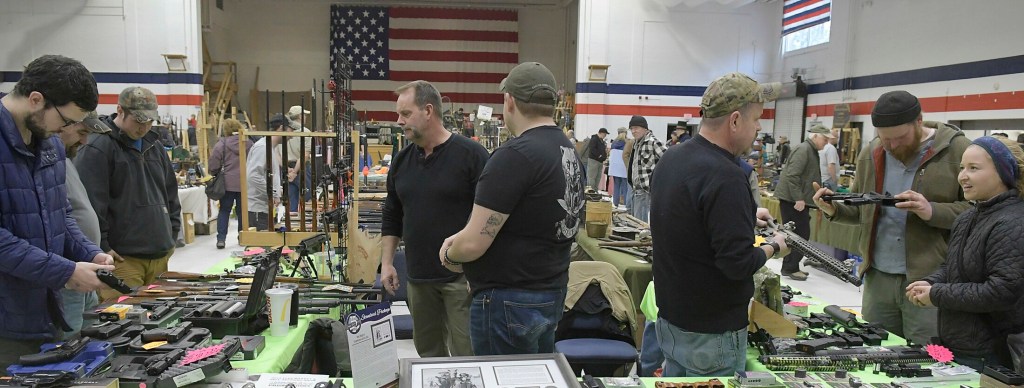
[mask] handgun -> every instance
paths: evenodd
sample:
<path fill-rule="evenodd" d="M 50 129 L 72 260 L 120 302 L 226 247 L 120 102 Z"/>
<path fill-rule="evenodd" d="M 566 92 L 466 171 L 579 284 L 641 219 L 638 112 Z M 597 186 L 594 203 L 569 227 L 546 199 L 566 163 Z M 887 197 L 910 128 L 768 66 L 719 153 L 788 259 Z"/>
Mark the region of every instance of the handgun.
<path fill-rule="evenodd" d="M 107 339 L 116 335 L 133 324 L 134 322 L 127 320 L 117 320 L 119 321 L 97 323 L 81 329 L 81 335 L 97 339 Z"/>
<path fill-rule="evenodd" d="M 97 278 L 111 288 L 123 294 L 129 294 L 133 292 L 133 289 L 125 284 L 122 280 L 116 277 L 111 271 L 103 269 L 96 270 Z"/>
<path fill-rule="evenodd" d="M 20 356 L 19 360 L 19 364 L 26 366 L 32 366 L 52 364 L 68 360 L 72 358 L 84 349 L 91 340 L 89 337 L 82 337 L 82 338 L 70 340 L 52 349 L 39 353 Z"/>
<path fill-rule="evenodd" d="M 175 343 L 186 337 L 189 333 L 192 327 L 192 321 L 181 322 L 177 327 L 169 328 L 147 330 L 141 333 L 141 340 L 145 343 L 157 341 L 166 341 L 169 343 Z"/>
<path fill-rule="evenodd" d="M 856 206 L 872 204 L 878 204 L 885 206 L 894 207 L 896 203 L 906 201 L 906 199 L 896 199 L 890 193 L 880 194 L 872 191 L 868 193 L 841 193 L 821 195 L 822 201 L 839 202 L 847 205 Z"/>
<path fill-rule="evenodd" d="M 151 376 L 156 376 L 162 373 L 175 363 L 183 356 L 185 355 L 185 349 L 176 349 L 167 353 L 154 355 L 146 359 L 145 363 L 146 369 L 146 373 Z"/>

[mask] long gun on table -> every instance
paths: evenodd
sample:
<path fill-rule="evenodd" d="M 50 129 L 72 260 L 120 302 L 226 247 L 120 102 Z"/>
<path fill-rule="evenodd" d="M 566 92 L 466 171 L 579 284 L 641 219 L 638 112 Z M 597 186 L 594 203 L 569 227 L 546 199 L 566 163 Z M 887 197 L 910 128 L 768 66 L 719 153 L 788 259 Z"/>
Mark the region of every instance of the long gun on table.
<path fill-rule="evenodd" d="M 214 281 L 226 279 L 241 279 L 252 278 L 252 275 L 246 275 L 230 273 L 216 274 L 205 274 L 174 271 L 167 271 L 157 277 L 160 279 L 192 280 L 207 281 Z M 274 282 L 304 284 L 314 286 L 330 286 L 334 285 L 356 287 L 364 287 L 367 285 L 360 283 L 348 283 L 328 281 L 323 281 L 312 279 L 293 277 L 277 276 Z"/>
<path fill-rule="evenodd" d="M 768 221 L 768 226 L 762 229 L 761 235 L 767 238 L 771 238 L 776 232 L 780 232 L 785 235 L 786 243 L 789 248 L 798 252 L 807 257 L 818 260 L 823 265 L 823 269 L 830 274 L 844 281 L 859 287 L 862 283 L 861 279 L 851 273 L 852 267 L 839 261 L 816 247 L 806 240 L 795 233 L 795 224 L 790 222 L 778 227 L 773 221 Z"/>
<path fill-rule="evenodd" d="M 922 347 L 893 346 L 889 347 L 864 347 L 844 349 L 832 349 L 817 351 L 815 356 L 791 355 L 763 355 L 759 357 L 759 361 L 772 371 L 793 371 L 797 369 L 804 369 L 808 371 L 833 371 L 837 369 L 858 370 L 864 369 L 867 364 L 887 363 L 891 362 L 910 363 L 929 363 L 934 361 Z"/>

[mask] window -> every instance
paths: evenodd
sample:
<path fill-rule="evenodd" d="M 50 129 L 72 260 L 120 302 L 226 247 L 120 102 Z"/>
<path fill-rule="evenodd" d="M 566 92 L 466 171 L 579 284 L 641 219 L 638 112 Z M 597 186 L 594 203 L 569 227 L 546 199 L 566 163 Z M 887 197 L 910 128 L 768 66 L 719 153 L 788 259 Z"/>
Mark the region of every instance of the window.
<path fill-rule="evenodd" d="M 783 52 L 788 52 L 828 42 L 830 31 L 831 0 L 786 0 L 784 4 L 782 27 L 783 41 Z"/>
<path fill-rule="evenodd" d="M 784 53 L 793 51 L 829 42 L 830 32 L 830 22 L 827 22 L 805 29 L 783 36 L 783 40 L 782 44 Z"/>

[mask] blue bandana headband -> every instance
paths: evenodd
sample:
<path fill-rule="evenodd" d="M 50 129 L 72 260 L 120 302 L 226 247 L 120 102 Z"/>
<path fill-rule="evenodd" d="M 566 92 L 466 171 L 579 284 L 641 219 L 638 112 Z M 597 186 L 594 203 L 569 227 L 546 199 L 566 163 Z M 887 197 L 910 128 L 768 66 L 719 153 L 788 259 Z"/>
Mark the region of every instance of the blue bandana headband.
<path fill-rule="evenodd" d="M 1018 164 L 1016 159 L 1006 145 L 994 137 L 986 136 L 977 139 L 972 142 L 972 145 L 977 145 L 984 149 L 990 156 L 994 163 L 1001 180 L 1009 190 L 1016 187 L 1016 182 L 1020 175 Z"/>

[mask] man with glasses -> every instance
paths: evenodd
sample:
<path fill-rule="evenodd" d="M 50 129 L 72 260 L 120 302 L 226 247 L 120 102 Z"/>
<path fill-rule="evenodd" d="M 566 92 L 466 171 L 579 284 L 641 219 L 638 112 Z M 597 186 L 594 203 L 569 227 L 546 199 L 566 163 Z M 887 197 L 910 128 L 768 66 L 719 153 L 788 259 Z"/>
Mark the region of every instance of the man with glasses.
<path fill-rule="evenodd" d="M 175 239 L 180 229 L 180 205 L 177 193 L 177 181 L 169 159 L 156 133 L 149 129 L 158 117 L 156 96 L 148 89 L 141 87 L 128 87 L 120 93 L 115 115 L 99 117 L 112 130 L 107 133 L 90 135 L 86 144 L 80 148 L 74 161 L 99 220 L 101 235 L 100 247 L 115 259 L 115 273 L 129 286 L 139 286 L 153 282 L 158 275 L 166 271 L 168 261 L 175 248 Z M 100 290 L 101 300 L 117 295 L 116 290 Z"/>
<path fill-rule="evenodd" d="M 84 236 L 74 220 L 66 215 L 70 213 L 65 182 L 65 152 L 60 140 L 53 136 L 65 128 L 79 123 L 99 104 L 96 83 L 91 73 L 78 60 L 56 55 L 46 55 L 30 62 L 10 94 L 0 93 L 0 172 L 0 250 L 0 356 L 0 375 L 22 355 L 37 353 L 41 344 L 60 338 L 60 331 L 68 328 L 61 309 L 61 290 L 66 288 L 87 293 L 105 287 L 96 277 L 97 269 L 113 269 L 112 258 Z"/>

